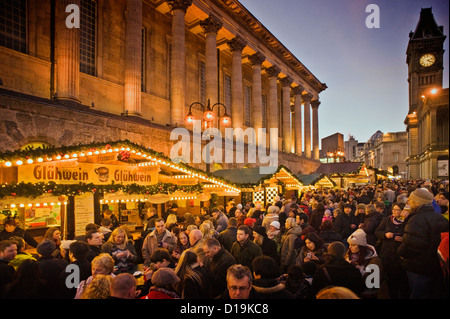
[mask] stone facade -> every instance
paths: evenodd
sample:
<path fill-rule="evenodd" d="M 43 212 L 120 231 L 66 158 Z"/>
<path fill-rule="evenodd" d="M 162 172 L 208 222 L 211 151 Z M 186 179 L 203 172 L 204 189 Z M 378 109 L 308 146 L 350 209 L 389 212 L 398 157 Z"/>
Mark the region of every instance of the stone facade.
<path fill-rule="evenodd" d="M 409 89 L 409 110 L 404 122 L 407 127 L 408 136 L 407 177 L 413 179 L 417 178 L 426 179 L 448 179 L 449 149 L 449 88 L 443 88 L 443 63 L 444 55 L 443 44 L 446 38 L 442 25 L 438 26 L 433 16 L 431 8 L 425 8 L 421 10 L 419 21 L 414 32 L 411 32 L 407 50 L 408 77 Z"/>
<path fill-rule="evenodd" d="M 233 114 L 232 122 L 246 129 L 243 87 L 248 86 L 252 92 L 267 97 L 266 123 L 262 123 L 260 105 L 251 104 L 250 127 L 269 127 L 269 122 L 279 128 L 278 145 L 285 145 L 285 152 L 279 152 L 279 164 L 287 166 L 295 173 L 300 172 L 305 174 L 315 171 L 320 164 L 315 157 L 318 144 L 318 116 L 319 94 L 327 88 L 258 21 L 237 0 L 225 1 L 177 1 L 95 0 L 95 73 L 87 74 L 72 66 L 80 58 L 72 51 L 80 49 L 80 30 L 60 30 L 65 17 L 57 16 L 52 20 L 51 1 L 27 1 L 27 49 L 25 53 L 0 45 L 0 109 L 0 151 L 15 150 L 35 140 L 56 146 L 127 139 L 168 155 L 173 144 L 169 137 L 172 128 L 182 126 L 190 104 L 195 101 L 206 102 L 202 94 L 203 81 L 207 82 L 206 96 L 222 102 L 233 96 L 232 105 L 227 105 L 229 114 Z M 295 113 L 307 108 L 307 116 L 299 116 L 295 126 L 304 126 L 304 137 L 298 127 L 287 130 L 289 107 L 296 100 Z M 230 44 L 238 38 L 244 39 L 238 56 Z M 200 22 L 213 18 L 217 28 L 214 32 Z M 270 67 L 280 70 L 271 82 Z M 310 104 L 314 105 L 313 116 L 314 123 L 310 123 Z M 203 78 L 201 64 L 206 63 L 208 72 Z M 244 166 L 245 164 L 223 164 L 223 168 Z M 200 119 L 202 111 L 194 108 L 193 115 Z M 227 91 L 227 77 L 231 77 L 231 92 Z M 215 36 L 216 48 L 213 38 L 206 36 L 211 33 Z M 305 137 L 310 141 L 295 141 Z M 135 61 L 143 56 L 142 64 Z M 254 103 L 260 99 L 253 95 Z M 274 106 L 269 112 L 272 98 Z M 82 6 L 85 1 L 75 1 Z M 210 74 L 216 65 L 214 76 Z"/>

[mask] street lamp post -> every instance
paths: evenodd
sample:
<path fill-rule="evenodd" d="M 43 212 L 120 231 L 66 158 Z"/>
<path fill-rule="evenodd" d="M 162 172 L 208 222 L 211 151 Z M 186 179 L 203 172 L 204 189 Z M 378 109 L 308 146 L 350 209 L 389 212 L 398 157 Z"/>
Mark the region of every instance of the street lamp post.
<path fill-rule="evenodd" d="M 231 119 L 227 112 L 227 108 L 223 103 L 217 102 L 211 106 L 209 98 L 206 106 L 199 102 L 193 102 L 189 107 L 189 111 L 185 118 L 185 121 L 188 126 L 193 125 L 195 118 L 192 112 L 192 107 L 195 105 L 199 105 L 203 112 L 204 128 L 210 128 L 213 126 L 214 118 L 215 118 L 214 109 L 217 105 L 218 111 L 218 129 L 220 129 L 221 123 L 224 127 L 228 127 L 231 123 Z M 206 164 L 206 169 L 207 173 L 210 173 L 210 167 L 209 158 L 210 154 L 208 152 L 208 160 Z M 224 109 L 224 113 L 222 117 L 220 117 L 222 106 Z"/>

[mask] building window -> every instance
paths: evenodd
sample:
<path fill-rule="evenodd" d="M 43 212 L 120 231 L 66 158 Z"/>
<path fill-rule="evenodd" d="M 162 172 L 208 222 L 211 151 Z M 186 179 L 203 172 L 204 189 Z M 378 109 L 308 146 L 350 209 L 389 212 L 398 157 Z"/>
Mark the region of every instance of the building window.
<path fill-rule="evenodd" d="M 0 0 L 0 45 L 26 54 L 26 0 Z"/>
<path fill-rule="evenodd" d="M 146 49 L 145 51 L 146 45 L 146 30 L 143 26 L 142 31 L 142 37 L 141 42 L 142 40 L 141 49 L 142 47 L 141 54 L 141 91 L 144 92 L 146 91 L 145 86 L 146 88 L 145 74 L 146 62 L 145 64 Z"/>
<path fill-rule="evenodd" d="M 231 110 L 231 76 L 226 74 L 225 73 L 224 82 L 224 95 L 225 99 L 224 99 L 226 107 Z"/>
<path fill-rule="evenodd" d="M 199 93 L 200 97 L 199 101 L 206 106 L 206 66 L 204 61 L 200 60 L 199 63 L 199 83 L 200 91 Z M 196 108 L 200 108 L 197 105 L 193 107 Z"/>
<path fill-rule="evenodd" d="M 244 88 L 244 125 L 245 125 L 249 127 L 251 126 L 251 87 L 246 85 Z"/>
<path fill-rule="evenodd" d="M 96 6 L 96 2 L 92 0 L 81 0 L 80 13 L 80 72 L 82 72 L 91 75 L 95 75 L 96 39 L 96 19 L 97 13 Z"/>
<path fill-rule="evenodd" d="M 262 126 L 263 128 L 267 128 L 267 120 L 266 116 L 267 108 L 267 96 L 266 94 L 262 94 Z"/>

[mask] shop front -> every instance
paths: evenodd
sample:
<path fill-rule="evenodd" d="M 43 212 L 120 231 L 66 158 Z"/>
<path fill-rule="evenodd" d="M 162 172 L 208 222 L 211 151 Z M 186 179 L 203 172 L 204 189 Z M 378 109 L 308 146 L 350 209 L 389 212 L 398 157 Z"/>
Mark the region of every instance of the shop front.
<path fill-rule="evenodd" d="M 127 141 L 68 146 L 57 148 L 38 148 L 0 154 L 0 231 L 6 219 L 13 218 L 34 237 L 40 239 L 49 227 L 60 227 L 63 239 L 70 239 L 85 233 L 85 226 L 90 223 L 101 224 L 102 212 L 108 208 L 116 215 L 121 225 L 126 225 L 131 232 L 140 233 L 148 208 L 155 207 L 160 215 L 173 203 L 177 203 L 180 215 L 187 212 L 195 214 L 206 204 L 214 193 L 240 193 L 239 189 L 224 180 L 188 166 L 182 163 L 174 163 L 163 154 Z"/>
<path fill-rule="evenodd" d="M 300 196 L 302 192 L 306 190 L 306 188 L 296 176 L 291 173 L 289 169 L 283 166 L 278 166 L 273 174 L 262 174 L 259 167 L 251 168 L 220 170 L 213 172 L 214 176 L 222 178 L 239 187 L 241 191 L 240 198 L 236 197 L 236 203 L 241 203 L 244 205 L 248 203 L 261 204 L 263 210 L 269 204 L 273 203 L 277 196 L 281 196 L 288 199 L 293 195 Z"/>

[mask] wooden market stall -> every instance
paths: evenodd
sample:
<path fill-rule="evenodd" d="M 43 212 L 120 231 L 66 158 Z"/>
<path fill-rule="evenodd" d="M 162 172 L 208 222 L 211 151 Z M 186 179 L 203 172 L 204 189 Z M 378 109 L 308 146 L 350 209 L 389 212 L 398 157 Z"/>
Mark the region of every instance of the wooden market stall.
<path fill-rule="evenodd" d="M 336 183 L 337 187 L 342 188 L 355 187 L 353 186 L 366 185 L 375 182 L 375 175 L 373 169 L 367 168 L 365 164 L 361 162 L 343 162 L 341 163 L 322 163 L 320 167 L 313 174 L 323 174 L 327 175 L 330 179 Z"/>
<path fill-rule="evenodd" d="M 211 175 L 182 163 L 175 163 L 163 154 L 126 140 L 114 142 L 67 146 L 56 148 L 43 148 L 20 150 L 13 152 L 0 153 L 0 225 L 7 218 L 17 218 L 21 226 L 35 236 L 41 236 L 49 226 L 59 226 L 64 238 L 70 239 L 85 232 L 85 225 L 89 223 L 100 223 L 103 209 L 110 208 L 115 214 L 121 223 L 127 225 L 131 231 L 139 231 L 144 219 L 147 208 L 155 206 L 161 214 L 166 208 L 167 204 L 177 203 L 181 214 L 188 212 L 195 213 L 200 210 L 200 206 L 211 198 L 211 194 L 218 193 L 239 194 L 240 190 L 236 187 L 222 179 Z"/>
<path fill-rule="evenodd" d="M 261 203 L 263 210 L 266 206 L 266 205 L 273 202 L 276 196 L 282 195 L 286 198 L 290 198 L 291 194 L 295 193 L 298 197 L 305 188 L 301 181 L 284 166 L 278 166 L 273 173 L 267 174 L 258 167 L 254 168 L 230 169 L 220 170 L 213 172 L 214 176 L 222 178 L 237 186 L 241 191 L 240 198 L 236 198 L 236 203 L 242 203 L 243 205 L 250 202 L 255 203 Z"/>
<path fill-rule="evenodd" d="M 314 188 L 332 188 L 336 187 L 336 183 L 328 176 L 325 174 L 309 174 L 307 175 L 296 175 L 298 179 L 302 182 L 304 186 Z"/>

